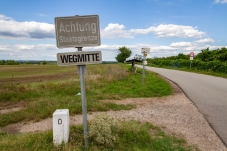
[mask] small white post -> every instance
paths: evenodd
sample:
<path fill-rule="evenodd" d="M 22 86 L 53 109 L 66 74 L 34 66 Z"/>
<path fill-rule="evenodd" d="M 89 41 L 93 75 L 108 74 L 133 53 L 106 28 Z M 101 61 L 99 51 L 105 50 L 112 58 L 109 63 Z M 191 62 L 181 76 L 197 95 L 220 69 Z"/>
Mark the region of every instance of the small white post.
<path fill-rule="evenodd" d="M 69 110 L 67 109 L 57 109 L 53 114 L 53 142 L 55 146 L 58 146 L 62 144 L 63 143 L 68 143 L 69 135 L 70 126 L 69 115 Z"/>
<path fill-rule="evenodd" d="M 142 85 L 144 85 L 145 71 L 145 65 L 147 65 L 147 62 L 145 62 L 146 60 L 147 53 L 148 55 L 150 52 L 150 48 L 143 48 L 142 47 L 141 52 L 143 55 L 143 70 L 142 81 Z"/>

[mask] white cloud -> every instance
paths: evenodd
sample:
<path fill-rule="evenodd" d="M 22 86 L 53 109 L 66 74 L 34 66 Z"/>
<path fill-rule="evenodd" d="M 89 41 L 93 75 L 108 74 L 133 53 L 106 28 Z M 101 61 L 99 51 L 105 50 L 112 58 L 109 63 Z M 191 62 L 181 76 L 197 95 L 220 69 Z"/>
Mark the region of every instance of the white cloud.
<path fill-rule="evenodd" d="M 23 50 L 32 50 L 30 51 L 35 50 L 60 50 L 55 46 L 57 45 L 51 44 L 36 44 L 38 45 L 32 44 L 34 45 L 26 44 L 21 44 L 9 45 L 5 45 L 1 44 L 0 48 L 0 52 L 2 50 L 7 50 L 13 52 L 17 52 Z"/>
<path fill-rule="evenodd" d="M 114 24 L 110 24 L 103 30 L 102 30 L 101 34 L 103 38 L 134 38 L 135 35 L 144 34 L 154 33 L 157 37 L 173 37 L 192 38 L 201 38 L 206 35 L 205 32 L 198 31 L 197 27 L 188 26 L 169 24 L 165 24 L 167 25 L 162 24 L 157 26 L 152 26 L 148 28 L 142 29 L 137 29 L 125 30 L 125 26 L 124 25 Z"/>
<path fill-rule="evenodd" d="M 171 24 L 165 24 L 167 25 L 162 24 L 158 26 L 155 26 L 157 27 L 152 26 L 146 29 L 133 29 L 129 31 L 133 33 L 134 34 L 147 34 L 151 32 L 158 36 L 159 37 L 175 37 L 192 38 L 200 38 L 204 36 L 205 36 L 205 32 L 198 31 L 197 28 L 198 27 L 187 26 Z"/>
<path fill-rule="evenodd" d="M 0 20 L 12 20 L 12 18 L 10 17 L 8 17 L 4 15 L 0 14 Z"/>
<path fill-rule="evenodd" d="M 183 48 L 187 49 L 186 48 L 188 49 L 189 47 L 194 49 L 194 48 L 199 46 L 200 45 L 207 45 L 215 42 L 214 41 L 214 40 L 210 38 L 206 38 L 204 39 L 200 39 L 193 42 L 177 42 L 170 44 L 170 47 L 179 48 Z"/>
<path fill-rule="evenodd" d="M 227 48 L 227 46 L 209 46 L 210 51 L 211 50 L 218 49 L 219 48 L 220 49 L 224 47 Z M 206 46 L 205 48 L 207 48 Z"/>
<path fill-rule="evenodd" d="M 214 42 L 214 40 L 210 38 L 206 38 L 204 39 L 200 39 L 193 42 L 177 42 L 170 44 L 170 48 L 171 47 L 184 51 L 193 50 L 201 50 L 205 48 L 203 47 L 209 47 L 210 45 L 210 44 Z"/>
<path fill-rule="evenodd" d="M 142 44 L 128 45 L 124 45 L 133 51 L 132 56 L 136 54 L 141 54 L 141 47 L 147 47 L 151 48 L 151 52 L 150 57 L 157 56 L 161 57 L 166 56 L 176 55 L 179 53 L 187 53 L 191 51 L 198 51 L 211 46 L 209 45 L 215 41 L 210 38 L 203 38 L 207 34 L 198 30 L 197 27 L 188 26 L 171 24 L 164 24 L 151 26 L 147 28 L 139 29 L 131 29 L 127 30 L 125 26 L 121 24 L 115 23 L 111 23 L 105 28 L 101 32 L 101 38 L 133 38 L 137 35 L 146 34 L 153 34 L 159 37 L 172 37 L 195 38 L 199 38 L 196 40 L 191 42 L 183 41 L 174 42 L 168 45 Z M 18 39 L 36 39 L 55 38 L 55 32 L 54 25 L 52 24 L 30 21 L 23 22 L 19 22 L 9 17 L 0 14 L 0 38 L 4 38 L 7 39 L 11 38 Z M 59 52 L 69 52 L 76 51 L 75 48 L 58 49 L 55 44 L 19 44 L 20 40 L 17 44 L 10 44 L 0 43 L 0 59 L 12 59 L 16 60 L 21 59 L 29 60 L 27 59 L 36 60 L 56 60 L 56 54 Z M 86 51 L 99 50 L 103 51 L 103 60 L 115 60 L 116 55 L 119 47 L 122 47 L 122 45 L 104 45 L 97 47 L 82 48 Z"/>
<path fill-rule="evenodd" d="M 38 39 L 49 38 L 53 38 L 55 37 L 54 32 L 55 31 L 54 26 L 53 24 L 43 23 L 33 21 L 19 22 L 16 21 L 3 15 L 0 15 L 0 37 L 3 38 L 27 38 Z"/>
<path fill-rule="evenodd" d="M 43 17 L 47 15 L 44 14 L 38 14 L 38 15 Z"/>
<path fill-rule="evenodd" d="M 21 44 L 11 45 L 1 44 L 0 47 L 0 60 L 2 59 L 25 60 L 56 60 L 56 54 L 59 53 L 76 51 L 76 49 L 72 48 L 58 49 L 55 44 L 35 44 L 31 45 L 27 44 Z M 176 55 L 180 53 L 189 54 L 192 50 L 195 54 L 208 47 L 212 50 L 218 48 L 227 47 L 227 46 L 212 46 L 208 43 L 206 42 L 213 40 L 202 39 L 192 42 L 175 42 L 169 45 L 158 45 L 144 44 L 126 45 L 124 45 L 132 50 L 132 56 L 135 56 L 137 54 L 141 54 L 141 48 L 146 47 L 150 48 L 151 52 L 149 56 L 151 58 L 157 56 L 155 57 L 160 57 L 171 56 Z M 87 47 L 83 48 L 83 51 L 98 51 L 96 50 L 102 51 L 103 61 L 114 61 L 116 56 L 118 52 L 119 47 L 122 47 L 122 45 L 109 45 L 103 44 L 103 45 L 96 47 Z"/>
<path fill-rule="evenodd" d="M 114 51 L 118 49 L 120 47 L 122 47 L 122 45 L 104 45 L 106 44 L 99 46 L 98 47 L 94 47 L 90 48 L 91 47 L 87 48 L 89 47 L 86 48 L 85 46 L 84 50 L 88 50 L 92 49 L 97 50 L 106 50 L 106 49 L 110 50 L 114 50 Z"/>
<path fill-rule="evenodd" d="M 141 29 L 134 29 L 126 30 L 124 25 L 123 25 L 116 23 L 110 23 L 107 27 L 102 30 L 101 31 L 101 37 L 104 38 L 112 39 L 117 38 L 134 38 L 135 35 L 152 33 L 159 37 L 163 38 L 164 37 L 173 37 L 194 38 L 201 38 L 206 35 L 205 32 L 202 32 L 197 29 L 197 27 L 188 26 L 171 24 L 163 24 L 156 26 L 152 26 L 147 28 Z M 0 38 L 12 38 L 16 39 L 20 38 L 29 39 L 37 39 L 54 38 L 55 36 L 55 29 L 53 24 L 31 21 L 20 22 L 16 21 L 9 17 L 2 15 L 0 15 Z"/>
<path fill-rule="evenodd" d="M 150 26 L 152 27 L 150 27 L 146 29 L 132 29 L 131 28 L 130 33 L 135 34 L 147 34 L 151 32 L 155 32 L 156 27 Z"/>
<path fill-rule="evenodd" d="M 210 38 L 206 38 L 204 39 L 200 39 L 194 42 L 194 43 L 205 44 L 209 44 L 214 43 L 214 40 Z"/>
<path fill-rule="evenodd" d="M 223 3 L 221 4 L 226 3 L 227 3 L 227 0 L 215 0 L 214 3 Z"/>
<path fill-rule="evenodd" d="M 53 44 L 18 44 L 12 45 L 8 44 L 1 44 L 0 51 L 0 60 L 4 59 L 5 60 L 11 59 L 16 60 L 56 60 L 56 54 L 60 52 L 65 51 L 72 52 L 72 50 L 66 49 L 59 49 Z M 75 47 L 74 50 L 75 52 Z"/>
<path fill-rule="evenodd" d="M 169 46 L 174 47 L 189 47 L 193 44 L 190 42 L 176 42 L 174 43 L 173 43 Z"/>
<path fill-rule="evenodd" d="M 0 45 L 0 51 L 3 50 L 5 51 L 10 50 L 10 46 L 5 46 L 7 45 L 3 46 L 5 45 Z"/>
<path fill-rule="evenodd" d="M 156 28 L 155 33 L 159 37 L 176 37 L 193 38 L 200 38 L 206 35 L 204 34 L 206 33 L 198 31 L 196 28 L 196 27 L 189 26 L 177 25 L 171 24 L 167 24 L 169 25 L 160 25 Z"/>
<path fill-rule="evenodd" d="M 103 38 L 107 38 L 111 39 L 116 38 L 133 38 L 133 37 L 128 31 L 124 30 L 125 26 L 123 25 L 110 23 L 105 29 L 101 30 L 101 35 Z"/>
<path fill-rule="evenodd" d="M 15 47 L 17 51 L 20 50 L 33 50 L 34 49 L 34 45 L 23 45 L 25 44 L 21 45 L 23 44 L 17 44 L 19 45 L 15 45 Z"/>

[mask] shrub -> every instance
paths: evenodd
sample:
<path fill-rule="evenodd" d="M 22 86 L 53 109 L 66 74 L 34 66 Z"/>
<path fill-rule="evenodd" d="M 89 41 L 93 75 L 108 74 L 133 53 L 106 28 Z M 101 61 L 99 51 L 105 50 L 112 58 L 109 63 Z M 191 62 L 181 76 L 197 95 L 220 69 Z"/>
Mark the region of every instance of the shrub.
<path fill-rule="evenodd" d="M 227 66 L 225 62 L 215 61 L 204 62 L 200 60 L 193 60 L 192 63 L 192 68 L 196 68 L 197 69 L 206 71 L 211 70 L 215 72 L 223 73 L 227 73 Z M 155 65 L 161 67 L 165 66 L 169 67 L 180 68 L 190 68 L 190 60 L 184 60 L 180 59 L 176 60 L 169 60 L 160 58 L 157 58 L 153 59 L 149 59 L 149 63 L 153 65 Z"/>
<path fill-rule="evenodd" d="M 109 146 L 113 146 L 114 144 L 117 140 L 117 132 L 119 131 L 120 127 L 120 123 L 115 119 L 105 114 L 99 114 L 94 117 L 94 119 L 90 122 L 89 133 L 89 137 L 93 142 L 98 144 L 99 145 Z"/>

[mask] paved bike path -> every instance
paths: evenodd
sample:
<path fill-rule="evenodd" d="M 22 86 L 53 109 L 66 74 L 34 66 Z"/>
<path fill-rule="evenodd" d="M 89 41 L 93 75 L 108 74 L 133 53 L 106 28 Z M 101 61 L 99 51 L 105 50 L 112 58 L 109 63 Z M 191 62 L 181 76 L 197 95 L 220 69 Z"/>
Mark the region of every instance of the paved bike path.
<path fill-rule="evenodd" d="M 146 70 L 149 70 L 157 73 L 169 79 L 174 82 L 179 86 L 180 86 L 190 100 L 196 105 L 198 109 L 203 115 L 211 126 L 222 140 L 226 147 L 227 145 L 227 79 L 206 75 L 187 72 L 174 70 L 150 67 L 146 66 Z M 137 67 L 141 67 L 143 66 L 139 66 Z"/>

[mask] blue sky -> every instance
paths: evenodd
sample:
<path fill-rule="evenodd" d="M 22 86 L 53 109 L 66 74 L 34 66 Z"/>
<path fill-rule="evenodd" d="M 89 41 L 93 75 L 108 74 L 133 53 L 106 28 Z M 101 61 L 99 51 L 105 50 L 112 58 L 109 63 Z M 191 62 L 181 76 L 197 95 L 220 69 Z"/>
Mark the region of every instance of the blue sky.
<path fill-rule="evenodd" d="M 0 60 L 6 60 L 10 59 L 17 60 L 56 60 L 56 54 L 59 53 L 78 51 L 74 48 L 68 48 L 60 49 L 56 47 L 55 29 L 54 22 L 54 17 L 59 17 L 79 15 L 99 15 L 101 39 L 101 46 L 91 47 L 84 47 L 83 51 L 102 51 L 103 61 L 114 61 L 119 47 L 126 46 L 132 50 L 132 57 L 136 54 L 141 54 L 141 48 L 148 47 L 151 51 L 148 57 L 159 57 L 176 55 L 179 53 L 189 54 L 191 52 L 198 53 L 203 49 L 209 47 L 211 50 L 223 47 L 227 47 L 227 16 L 227 0 L 63 0 L 39 0 L 35 1 L 27 0 L 0 0 Z"/>

